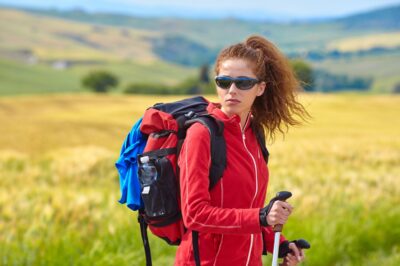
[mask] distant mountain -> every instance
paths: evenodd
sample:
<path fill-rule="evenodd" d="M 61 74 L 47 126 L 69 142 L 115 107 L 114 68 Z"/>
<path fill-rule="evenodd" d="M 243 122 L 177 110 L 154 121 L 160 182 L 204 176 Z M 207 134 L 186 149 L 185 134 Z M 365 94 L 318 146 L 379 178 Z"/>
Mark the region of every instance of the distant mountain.
<path fill-rule="evenodd" d="M 400 5 L 392 6 L 368 12 L 357 14 L 334 20 L 335 21 L 343 24 L 346 28 L 351 29 L 362 29 L 366 28 L 375 29 L 396 30 L 400 29 Z"/>
<path fill-rule="evenodd" d="M 193 42 L 213 50 L 217 50 L 229 43 L 240 41 L 251 34 L 258 34 L 263 35 L 279 45 L 284 51 L 289 52 L 295 50 L 299 52 L 324 47 L 326 43 L 341 38 L 353 36 L 354 31 L 345 31 L 355 26 L 359 35 L 375 33 L 399 28 L 399 11 L 399 6 L 392 11 L 394 7 L 337 19 L 309 21 L 294 21 L 290 23 L 276 23 L 265 21 L 253 21 L 234 18 L 218 19 L 195 19 L 152 17 L 142 17 L 123 14 L 107 13 L 93 13 L 78 9 L 66 10 L 22 8 L 10 8 L 24 11 L 33 14 L 99 25 L 126 27 L 158 33 L 169 41 L 171 37 L 184 38 L 188 43 Z"/>
<path fill-rule="evenodd" d="M 173 17 L 155 16 L 150 17 L 130 15 L 127 14 L 98 12 L 92 13 L 79 8 L 68 10 L 48 9 L 26 8 L 10 7 L 14 9 L 18 9 L 38 14 L 85 22 L 98 23 L 116 26 L 129 26 L 138 27 L 146 29 L 154 29 L 155 25 L 159 25 L 166 21 L 182 21 L 215 20 L 224 20 L 211 15 L 202 17 L 198 15 L 193 18 L 182 16 Z M 315 23 L 338 22 L 342 23 L 349 28 L 359 28 L 370 27 L 384 29 L 390 28 L 395 29 L 400 28 L 400 4 L 365 12 L 358 13 L 340 18 L 300 19 L 293 20 L 293 23 L 300 24 L 307 23 L 305 24 Z M 235 20 L 259 23 L 268 23 L 280 24 L 278 21 L 285 21 L 280 23 L 282 24 L 288 24 L 289 18 L 281 18 L 281 20 L 274 18 L 270 21 L 264 20 L 260 17 L 256 17 L 253 21 L 242 17 L 232 18 Z"/>

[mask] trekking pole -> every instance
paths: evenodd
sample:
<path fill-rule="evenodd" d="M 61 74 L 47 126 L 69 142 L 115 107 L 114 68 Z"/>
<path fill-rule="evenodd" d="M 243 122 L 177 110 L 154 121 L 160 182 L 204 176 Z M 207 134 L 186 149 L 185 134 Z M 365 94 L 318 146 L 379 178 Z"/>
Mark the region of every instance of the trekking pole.
<path fill-rule="evenodd" d="M 274 241 L 273 258 L 272 262 L 272 266 L 277 266 L 278 264 L 279 245 L 280 237 L 281 231 L 282 233 L 283 226 L 282 224 L 278 224 L 273 227 L 273 231 L 275 232 Z M 292 196 L 291 192 L 285 191 L 281 191 L 276 194 L 278 195 L 272 199 L 271 200 L 270 205 L 272 208 L 272 204 L 276 201 L 278 200 L 281 201 L 285 201 Z"/>

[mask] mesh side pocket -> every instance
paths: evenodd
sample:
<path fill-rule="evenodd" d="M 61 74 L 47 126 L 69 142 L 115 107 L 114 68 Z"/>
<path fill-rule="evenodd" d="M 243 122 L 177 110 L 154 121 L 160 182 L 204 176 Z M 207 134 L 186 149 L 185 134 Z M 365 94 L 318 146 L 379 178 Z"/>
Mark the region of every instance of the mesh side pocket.
<path fill-rule="evenodd" d="M 174 170 L 171 163 L 166 156 L 165 157 L 157 158 L 154 162 L 158 173 L 158 177 L 154 181 L 147 185 L 142 187 L 141 195 L 144 203 L 146 216 L 150 219 L 155 219 L 171 217 L 176 215 L 179 211 L 178 207 L 177 194 L 177 181 L 175 175 Z"/>

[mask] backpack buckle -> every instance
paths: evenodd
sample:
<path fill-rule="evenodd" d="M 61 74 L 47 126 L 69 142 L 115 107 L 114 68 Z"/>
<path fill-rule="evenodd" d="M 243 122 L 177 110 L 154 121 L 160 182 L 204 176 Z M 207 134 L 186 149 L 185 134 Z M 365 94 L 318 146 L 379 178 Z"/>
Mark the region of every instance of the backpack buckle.
<path fill-rule="evenodd" d="M 184 115 L 187 119 L 191 119 L 196 116 L 196 113 L 194 111 L 190 111 Z"/>

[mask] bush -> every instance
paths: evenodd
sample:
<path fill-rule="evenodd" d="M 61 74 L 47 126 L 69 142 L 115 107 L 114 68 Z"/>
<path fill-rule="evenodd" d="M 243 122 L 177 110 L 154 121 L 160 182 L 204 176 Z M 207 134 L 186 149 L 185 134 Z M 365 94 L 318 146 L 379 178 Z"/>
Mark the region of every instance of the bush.
<path fill-rule="evenodd" d="M 97 70 L 98 71 L 93 71 L 89 72 L 86 76 L 83 77 L 82 81 L 82 85 L 87 88 L 95 92 L 107 92 L 110 88 L 115 87 L 118 85 L 118 81 L 117 77 L 107 71 Z"/>
<path fill-rule="evenodd" d="M 374 79 L 365 77 L 350 77 L 346 75 L 339 75 L 330 73 L 325 71 L 320 70 L 315 72 L 315 84 L 316 90 L 324 92 L 342 91 L 347 90 L 351 90 L 364 91 L 369 90 Z"/>
<path fill-rule="evenodd" d="M 291 64 L 295 73 L 301 84 L 305 91 L 313 91 L 314 89 L 313 71 L 311 66 L 307 63 L 304 61 L 299 59 L 291 60 Z"/>
<path fill-rule="evenodd" d="M 400 82 L 396 84 L 393 89 L 393 93 L 400 94 Z"/>

